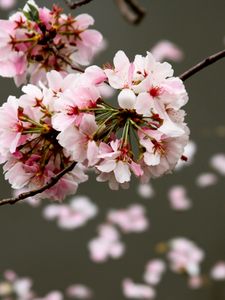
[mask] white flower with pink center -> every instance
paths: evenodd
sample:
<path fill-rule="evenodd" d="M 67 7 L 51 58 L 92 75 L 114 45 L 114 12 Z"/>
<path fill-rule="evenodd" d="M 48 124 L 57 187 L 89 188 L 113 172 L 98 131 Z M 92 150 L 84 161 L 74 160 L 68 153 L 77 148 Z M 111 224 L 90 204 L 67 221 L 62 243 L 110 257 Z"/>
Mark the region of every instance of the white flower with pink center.
<path fill-rule="evenodd" d="M 96 107 L 96 103 L 100 96 L 98 89 L 94 86 L 88 85 L 90 86 L 77 88 L 73 90 L 72 89 L 68 90 L 56 101 L 55 105 L 55 109 L 56 113 L 52 120 L 54 128 L 59 131 L 63 131 L 71 125 L 73 124 L 77 126 L 81 125 L 82 118 L 85 112 L 91 111 L 92 108 Z"/>
<path fill-rule="evenodd" d="M 128 155 L 129 150 L 125 147 L 121 146 L 121 140 L 111 141 L 110 145 L 100 144 L 99 150 L 99 154 L 98 156 L 101 161 L 96 167 L 101 173 L 99 177 L 98 177 L 100 181 L 105 181 L 109 180 L 109 184 L 111 187 L 110 181 L 113 181 L 113 177 L 119 184 L 129 183 L 131 176 L 131 171 L 137 176 L 141 176 L 143 173 L 141 167 L 132 160 Z M 111 175 L 110 177 L 107 175 Z"/>

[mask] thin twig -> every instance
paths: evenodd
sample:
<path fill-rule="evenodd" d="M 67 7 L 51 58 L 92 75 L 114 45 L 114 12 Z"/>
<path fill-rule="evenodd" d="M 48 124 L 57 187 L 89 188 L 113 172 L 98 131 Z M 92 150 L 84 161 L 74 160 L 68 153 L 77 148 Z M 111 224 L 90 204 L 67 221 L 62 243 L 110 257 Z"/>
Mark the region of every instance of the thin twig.
<path fill-rule="evenodd" d="M 51 178 L 49 182 L 45 185 L 40 188 L 33 190 L 28 192 L 22 193 L 16 197 L 0 200 L 0 206 L 10 204 L 12 205 L 20 201 L 37 195 L 43 192 L 52 187 L 66 174 L 73 170 L 77 163 L 75 162 L 73 162 L 67 167 L 59 173 Z"/>
<path fill-rule="evenodd" d="M 223 50 L 221 51 L 216 53 L 208 57 L 202 61 L 185 72 L 179 76 L 182 81 L 184 81 L 191 77 L 193 75 L 197 73 L 208 66 L 212 64 L 225 57 L 225 50 Z"/>
<path fill-rule="evenodd" d="M 65 2 L 69 7 L 71 9 L 76 9 L 78 7 L 82 6 L 91 2 L 92 1 L 94 0 L 81 0 L 73 2 L 72 0 L 65 0 Z"/>
<path fill-rule="evenodd" d="M 141 22 L 146 13 L 145 9 L 139 5 L 137 1 L 135 0 L 115 0 L 116 3 L 121 13 L 127 21 L 133 24 L 137 24 Z"/>
<path fill-rule="evenodd" d="M 84 71 L 84 70 L 76 66 L 66 57 L 60 54 L 56 47 L 52 46 L 51 46 L 50 50 L 59 58 L 71 67 L 71 69 L 72 69 L 79 72 L 83 73 Z"/>

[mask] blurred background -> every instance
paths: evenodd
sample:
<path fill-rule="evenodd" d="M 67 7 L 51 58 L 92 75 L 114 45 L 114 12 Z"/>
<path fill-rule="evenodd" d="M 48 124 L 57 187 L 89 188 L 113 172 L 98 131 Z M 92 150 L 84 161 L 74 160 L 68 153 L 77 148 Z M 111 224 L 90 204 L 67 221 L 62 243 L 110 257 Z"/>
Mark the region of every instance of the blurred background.
<path fill-rule="evenodd" d="M 224 82 L 225 60 L 213 65 L 187 80 L 186 85 L 190 99 L 185 108 L 187 115 L 186 120 L 191 130 L 191 139 L 196 143 L 197 151 L 192 164 L 170 175 L 152 181 L 154 195 L 143 198 L 138 191 L 138 183 L 134 179 L 129 190 L 111 191 L 106 184 L 97 183 L 93 175 L 90 180 L 79 187 L 78 195 L 87 195 L 98 207 L 98 215 L 84 226 L 70 231 L 61 230 L 54 221 L 49 222 L 43 216 L 43 208 L 50 203 L 47 199 L 41 205 L 35 208 L 27 204 L 22 204 L 0 208 L 0 274 L 7 269 L 12 269 L 22 276 L 27 276 L 33 279 L 35 291 L 42 296 L 52 289 L 63 290 L 72 283 L 82 283 L 90 287 L 94 292 L 94 300 L 124 300 L 121 284 L 124 278 L 130 277 L 136 282 L 143 282 L 143 274 L 146 263 L 151 259 L 158 256 L 155 250 L 156 245 L 175 237 L 186 237 L 196 242 L 199 247 L 204 249 L 206 257 L 202 265 L 203 273 L 207 273 L 214 263 L 220 260 L 225 260 L 225 224 L 224 177 L 212 169 L 209 162 L 212 156 L 218 153 L 225 153 L 225 120 L 224 116 L 225 106 L 225 86 Z M 173 64 L 176 76 L 202 59 L 224 48 L 225 25 L 224 20 L 225 4 L 224 0 L 191 0 L 187 1 L 173 0 L 144 0 L 139 2 L 147 9 L 147 14 L 141 24 L 135 26 L 125 22 L 113 0 L 93 0 L 90 4 L 71 12 L 77 14 L 84 12 L 90 13 L 96 20 L 95 27 L 103 33 L 108 45 L 107 49 L 98 56 L 95 63 L 99 65 L 112 61 L 115 52 L 120 49 L 124 50 L 131 59 L 136 53 L 143 54 L 162 39 L 170 40 L 184 50 L 184 61 Z M 145 208 L 150 224 L 149 229 L 139 234 L 123 234 L 122 239 L 126 247 L 125 255 L 118 259 L 110 259 L 103 263 L 96 263 L 91 260 L 88 249 L 88 242 L 97 236 L 97 227 L 105 221 L 109 209 L 121 209 L 137 203 L 141 204 Z M 157 299 L 166 300 L 225 300 L 225 282 L 209 283 L 204 287 L 197 290 L 189 289 L 184 277 L 167 272 L 157 290 Z M 179 212 L 171 208 L 168 197 L 168 192 L 175 184 L 184 186 L 192 203 L 192 209 Z M 0 78 L 1 96 L 1 103 L 5 102 L 9 94 L 18 96 L 22 93 L 15 86 L 13 80 Z M 203 188 L 196 185 L 196 178 L 204 172 L 213 172 L 218 178 L 217 184 Z M 10 187 L 1 175 L 1 198 L 11 196 Z M 65 7 L 64 1 L 37 0 L 37 5 L 50 7 L 54 2 Z M 0 18 L 8 18 L 8 12 L 1 11 Z M 25 1 L 19 0 L 18 7 L 23 7 Z"/>

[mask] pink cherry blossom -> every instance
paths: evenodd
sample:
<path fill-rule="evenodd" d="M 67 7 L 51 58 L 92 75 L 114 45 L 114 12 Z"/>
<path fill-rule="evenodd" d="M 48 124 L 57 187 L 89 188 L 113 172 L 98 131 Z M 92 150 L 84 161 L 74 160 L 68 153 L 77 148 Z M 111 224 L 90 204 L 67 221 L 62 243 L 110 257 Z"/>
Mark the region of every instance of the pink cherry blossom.
<path fill-rule="evenodd" d="M 114 68 L 107 68 L 106 66 L 105 73 L 109 81 L 110 86 L 111 86 L 116 89 L 121 89 L 126 87 L 129 86 L 129 75 L 131 71 L 132 67 L 132 66 L 129 60 L 126 55 L 123 51 L 118 51 L 115 56 L 114 59 Z"/>
<path fill-rule="evenodd" d="M 204 258 L 204 251 L 197 246 L 196 247 L 195 243 L 185 238 L 175 238 L 170 241 L 169 246 L 170 248 L 167 256 L 170 263 L 170 267 L 173 272 L 179 273 L 186 272 L 190 277 L 194 276 L 198 276 L 200 273 L 200 265 Z"/>
<path fill-rule="evenodd" d="M 166 269 L 166 265 L 164 261 L 159 259 L 156 259 L 152 260 L 147 263 L 145 272 L 144 277 L 145 282 L 151 285 L 158 285 L 161 280 L 162 276 Z"/>
<path fill-rule="evenodd" d="M 18 299 L 20 299 L 29 300 L 32 296 L 33 294 L 31 290 L 32 284 L 32 283 L 31 279 L 27 278 L 17 278 L 13 283 L 13 292 L 17 295 Z"/>
<path fill-rule="evenodd" d="M 185 160 L 181 159 L 178 162 L 176 166 L 175 170 L 179 170 L 186 166 L 188 166 L 192 164 L 194 160 L 194 156 L 195 156 L 197 150 L 197 146 L 195 142 L 193 141 L 189 141 L 186 146 L 185 146 L 183 155 L 186 159 Z"/>
<path fill-rule="evenodd" d="M 136 204 L 138 205 L 131 205 L 128 209 L 120 210 L 111 210 L 108 215 L 108 221 L 118 226 L 124 233 L 137 232 L 142 232 L 146 230 L 149 226 L 149 222 L 145 215 L 145 210 L 144 210 L 143 206 Z"/>
<path fill-rule="evenodd" d="M 94 134 L 97 130 L 98 128 L 93 115 L 89 114 L 85 114 L 82 118 L 79 129 L 76 126 L 72 125 L 68 127 L 58 135 L 57 139 L 58 139 L 60 145 L 65 148 L 75 161 L 84 162 L 85 159 L 87 159 L 87 151 L 89 143 L 91 142 Z"/>
<path fill-rule="evenodd" d="M 187 143 L 188 139 L 188 135 L 183 135 L 179 137 L 170 137 L 159 132 L 157 132 L 147 129 L 143 129 L 139 131 L 140 143 L 146 150 L 143 156 L 143 163 L 149 167 L 144 169 L 144 173 L 148 172 L 150 177 L 157 177 L 163 174 L 168 173 L 176 166 L 177 162 L 182 155 L 184 150 L 184 148 Z"/>
<path fill-rule="evenodd" d="M 204 279 L 200 276 L 193 276 L 189 278 L 188 283 L 189 287 L 192 289 L 198 289 L 202 287 L 204 283 L 203 280 Z"/>
<path fill-rule="evenodd" d="M 126 278 L 128 279 L 124 279 L 122 285 L 124 295 L 126 298 L 137 299 L 154 299 L 156 295 L 156 294 L 155 290 L 151 287 L 147 285 L 143 284 L 139 284 L 135 283 L 130 279 Z"/>
<path fill-rule="evenodd" d="M 79 110 L 88 110 L 88 108 L 92 108 L 96 106 L 96 102 L 100 97 L 99 92 L 95 86 L 90 85 L 87 87 L 77 88 L 73 91 L 70 89 L 61 96 L 55 105 L 55 110 L 60 112 L 54 115 L 53 120 L 53 125 L 56 130 L 60 131 L 64 131 L 68 127 L 73 124 L 77 125 L 77 126 L 81 125 L 82 118 L 84 114 L 79 112 Z"/>
<path fill-rule="evenodd" d="M 38 86 L 29 84 L 22 88 L 23 95 L 18 99 L 10 97 L 0 110 L 1 122 L 0 137 L 2 141 L 0 148 L 0 161 L 5 164 L 4 169 L 6 177 L 15 189 L 29 190 L 46 184 L 52 176 L 57 174 L 72 162 L 77 164 L 76 168 L 71 172 L 67 174 L 53 187 L 45 193 L 41 194 L 39 198 L 46 196 L 56 200 L 64 199 L 66 195 L 75 194 L 79 183 L 86 181 L 88 176 L 83 172 L 88 168 L 93 168 L 97 174 L 97 182 L 108 182 L 110 188 L 116 190 L 120 187 L 128 188 L 133 175 L 140 179 L 142 183 L 148 184 L 149 179 L 171 173 L 180 159 L 186 160 L 184 149 L 188 142 L 189 136 L 189 130 L 185 123 L 185 113 L 181 108 L 187 103 L 188 97 L 184 86 L 181 80 L 173 76 L 172 67 L 167 63 L 157 62 L 149 51 L 146 56 L 136 55 L 134 61 L 130 62 L 123 51 L 119 51 L 114 58 L 114 68 L 106 67 L 102 69 L 96 66 L 90 66 L 85 72 L 67 75 L 60 71 L 53 70 L 46 75 L 46 83 L 40 82 Z M 108 102 L 112 90 L 119 90 L 118 97 L 119 106 L 115 107 Z M 81 23 L 76 25 L 83 28 L 94 21 L 86 15 L 80 18 Z M 40 17 L 46 21 L 52 18 L 48 10 L 43 8 L 40 12 Z M 67 16 L 59 14 L 59 19 L 64 18 L 68 21 Z M 12 24 L 5 26 L 9 31 Z M 111 91 L 105 92 L 108 85 Z M 57 13 L 55 6 L 52 14 Z M 18 18 L 17 14 L 10 22 Z"/>
<path fill-rule="evenodd" d="M 190 209 L 192 207 L 192 203 L 190 199 L 188 198 L 186 189 L 184 188 L 186 187 L 181 186 L 177 185 L 179 186 L 175 186 L 171 187 L 168 193 L 170 204 L 173 209 L 178 211 L 182 211 Z"/>
<path fill-rule="evenodd" d="M 199 175 L 198 176 L 196 179 L 196 184 L 200 187 L 202 188 L 207 187 L 213 185 L 214 185 L 218 182 L 218 178 L 215 174 L 211 173 L 207 172 L 209 173 L 203 173 Z"/>
<path fill-rule="evenodd" d="M 175 62 L 179 62 L 183 59 L 184 55 L 182 50 L 176 45 L 170 41 L 166 40 L 160 40 L 151 50 L 151 52 L 157 61 L 162 61 L 165 59 L 167 59 Z"/>
<path fill-rule="evenodd" d="M 224 176 L 225 174 L 225 154 L 221 153 L 213 155 L 210 161 L 210 165 L 219 173 Z"/>
<path fill-rule="evenodd" d="M 117 189 L 120 184 L 126 188 L 125 184 L 129 182 L 131 177 L 131 171 L 137 176 L 142 176 L 143 172 L 140 166 L 133 161 L 127 154 L 129 150 L 125 147 L 121 147 L 121 140 L 115 140 L 110 143 L 110 146 L 103 143 L 100 144 L 99 153 L 98 157 L 101 159 L 100 163 L 96 167 L 101 173 L 98 177 L 98 181 L 105 181 L 109 180 L 109 185 L 111 189 Z"/>
<path fill-rule="evenodd" d="M 91 202 L 89 198 L 80 196 L 77 196 L 72 199 L 68 205 L 66 204 L 63 205 L 53 204 L 46 206 L 43 212 L 44 217 L 48 220 L 52 220 L 56 219 L 59 227 L 66 230 L 71 230 L 83 226 L 91 219 L 95 217 L 98 211 L 96 205 Z"/>
<path fill-rule="evenodd" d="M 0 8 L 6 10 L 10 9 L 15 5 L 17 1 L 15 0 L 0 0 Z"/>
<path fill-rule="evenodd" d="M 84 285 L 80 284 L 75 284 L 70 286 L 66 289 L 66 293 L 70 298 L 77 299 L 91 299 L 93 295 L 93 293 L 91 289 Z"/>
<path fill-rule="evenodd" d="M 148 184 L 140 183 L 138 186 L 137 190 L 139 195 L 143 198 L 148 199 L 152 198 L 153 197 L 155 193 L 153 188 L 151 184 L 149 182 Z"/>
<path fill-rule="evenodd" d="M 15 152 L 17 147 L 24 143 L 26 139 L 26 137 L 22 136 L 23 127 L 23 123 L 19 119 L 19 111 L 18 113 L 19 104 L 18 100 L 14 97 L 10 96 L 7 101 L 8 102 L 4 103 L 0 109 L 1 118 L 0 119 L 0 138 L 1 140 L 0 151 L 3 156 L 7 155 L 8 152 L 13 153 Z"/>
<path fill-rule="evenodd" d="M 221 261 L 216 264 L 215 264 L 211 270 L 210 275 L 212 279 L 220 281 L 221 280 L 225 280 L 225 261 Z"/>
<path fill-rule="evenodd" d="M 34 298 L 34 300 L 63 300 L 64 298 L 62 293 L 58 291 L 53 291 L 47 294 L 47 295 L 42 298 Z"/>
<path fill-rule="evenodd" d="M 7 270 L 4 274 L 4 281 L 0 281 L 0 297 L 3 299 L 10 299 L 10 300 L 15 297 L 16 299 L 21 300 L 32 300 L 34 296 L 34 292 L 32 290 L 32 281 L 30 278 L 22 277 L 18 277 L 16 273 L 15 272 L 11 270 Z"/>
<path fill-rule="evenodd" d="M 96 30 L 88 29 L 94 24 L 94 20 L 89 14 L 83 14 L 79 15 L 75 18 L 69 15 L 62 14 L 62 9 L 54 4 L 52 10 L 45 8 L 39 8 L 34 1 L 29 0 L 22 11 L 12 15 L 8 21 L 1 20 L 2 25 L 0 30 L 1 40 L 0 52 L 4 53 L 0 60 L 0 64 L 1 68 L 0 75 L 6 77 L 13 77 L 17 85 L 21 85 L 28 80 L 32 83 L 36 84 L 41 80 L 45 82 L 47 72 L 54 69 L 64 74 L 71 71 L 75 68 L 79 69 L 79 65 L 88 65 L 94 56 L 102 46 L 102 35 Z M 71 65 L 75 65 L 76 67 L 71 68 Z M 29 34 L 32 30 L 32 35 Z"/>
<path fill-rule="evenodd" d="M 12 270 L 6 270 L 4 273 L 4 278 L 9 281 L 11 282 L 15 281 L 15 280 L 17 276 L 17 274 Z"/>
<path fill-rule="evenodd" d="M 116 259 L 120 258 L 123 254 L 125 249 L 124 244 L 120 241 L 120 237 L 118 232 L 114 226 L 105 224 L 99 227 L 99 235 L 97 238 L 93 239 L 89 242 L 88 246 L 90 253 L 90 258 L 95 262 L 100 263 L 104 262 L 110 258 L 110 257 Z"/>

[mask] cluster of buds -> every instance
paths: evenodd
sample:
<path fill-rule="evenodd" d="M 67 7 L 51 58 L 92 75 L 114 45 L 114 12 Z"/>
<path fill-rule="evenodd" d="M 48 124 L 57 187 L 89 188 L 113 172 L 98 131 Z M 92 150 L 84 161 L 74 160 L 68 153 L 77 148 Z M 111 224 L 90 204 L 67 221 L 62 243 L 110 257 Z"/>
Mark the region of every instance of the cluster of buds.
<path fill-rule="evenodd" d="M 40 83 L 39 87 L 30 84 L 21 88 L 25 94 L 18 99 L 10 97 L 0 110 L 0 146 L 1 162 L 7 162 L 4 166 L 5 176 L 15 189 L 29 189 L 42 186 L 54 175 L 59 173 L 72 162 L 77 162 L 75 169 L 63 177 L 54 187 L 47 191 L 48 197 L 55 199 L 62 199 L 67 195 L 75 192 L 79 183 L 88 180 L 84 172 L 86 168 L 95 168 L 97 175 L 97 180 L 102 182 L 107 180 L 111 189 L 128 188 L 132 173 L 146 183 L 152 177 L 157 177 L 170 172 L 174 167 L 183 154 L 184 148 L 187 143 L 189 131 L 184 121 L 184 111 L 180 109 L 187 101 L 188 97 L 183 84 L 179 78 L 172 77 L 174 72 L 169 64 L 157 62 L 149 52 L 146 57 L 136 55 L 134 62 L 130 62 L 124 52 L 120 51 L 114 57 L 114 66 L 108 66 L 102 69 L 96 66 L 88 67 L 84 73 L 70 74 L 64 77 L 60 72 L 54 71 L 47 73 L 47 85 Z M 115 105 L 115 100 L 110 102 L 108 98 L 117 98 L 119 105 Z"/>
<path fill-rule="evenodd" d="M 70 15 L 63 14 L 60 7 L 53 5 L 52 11 L 46 8 L 39 8 L 33 0 L 29 0 L 23 10 L 12 15 L 9 20 L 0 20 L 0 75 L 6 77 L 12 77 L 17 85 L 24 84 L 27 79 L 32 83 L 36 84 L 40 80 L 44 81 L 46 77 L 46 72 L 53 69 L 65 74 L 79 68 L 80 65 L 88 65 L 95 54 L 102 46 L 102 36 L 97 30 L 87 29 L 94 24 L 94 20 L 89 14 L 81 14 L 74 18 Z"/>

